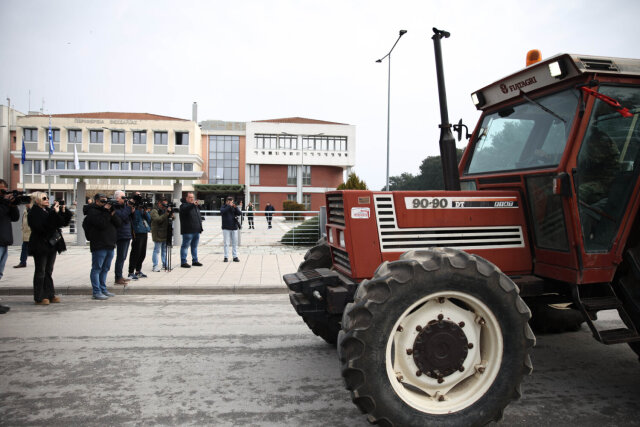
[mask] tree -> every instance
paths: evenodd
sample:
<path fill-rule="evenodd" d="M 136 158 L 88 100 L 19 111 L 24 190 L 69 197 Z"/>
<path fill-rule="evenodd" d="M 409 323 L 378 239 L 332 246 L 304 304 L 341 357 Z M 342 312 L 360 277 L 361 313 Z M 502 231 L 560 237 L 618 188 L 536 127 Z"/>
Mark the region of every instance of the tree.
<path fill-rule="evenodd" d="M 391 191 L 408 190 L 439 190 L 444 189 L 444 184 L 441 159 L 441 156 L 430 156 L 424 159 L 420 167 L 420 174 L 414 176 L 410 173 L 403 173 L 399 176 L 390 177 L 390 185 L 389 187 Z M 457 159 L 459 163 L 463 153 L 463 149 L 457 149 Z"/>
<path fill-rule="evenodd" d="M 369 190 L 365 182 L 359 179 L 355 173 L 351 173 L 348 177 L 347 182 L 340 184 L 337 188 L 337 190 Z"/>

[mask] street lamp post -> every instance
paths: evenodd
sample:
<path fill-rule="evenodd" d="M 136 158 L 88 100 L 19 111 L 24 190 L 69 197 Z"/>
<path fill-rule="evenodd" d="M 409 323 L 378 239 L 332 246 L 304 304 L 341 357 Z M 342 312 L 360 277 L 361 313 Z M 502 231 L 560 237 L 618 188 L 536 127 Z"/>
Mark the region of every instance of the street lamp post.
<path fill-rule="evenodd" d="M 399 30 L 399 35 L 396 41 L 389 52 L 383 57 L 375 61 L 380 64 L 385 58 L 388 58 L 388 104 L 387 127 L 387 140 L 386 173 L 386 184 L 385 191 L 389 191 L 389 168 L 390 146 L 390 84 L 391 62 L 391 54 L 393 50 L 399 41 L 402 36 L 408 31 L 404 30 Z"/>

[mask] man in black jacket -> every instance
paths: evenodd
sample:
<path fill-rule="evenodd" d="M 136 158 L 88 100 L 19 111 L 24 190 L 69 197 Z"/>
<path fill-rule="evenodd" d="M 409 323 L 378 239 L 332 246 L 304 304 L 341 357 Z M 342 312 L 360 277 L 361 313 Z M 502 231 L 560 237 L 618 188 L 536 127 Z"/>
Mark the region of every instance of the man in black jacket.
<path fill-rule="evenodd" d="M 191 248 L 192 266 L 203 266 L 198 260 L 197 249 L 199 241 L 199 237 L 203 230 L 201 217 L 198 200 L 195 200 L 194 193 L 188 192 L 186 199 L 181 199 L 182 203 L 179 209 L 180 227 L 182 238 L 182 242 L 180 251 L 181 259 L 181 267 L 186 268 L 191 268 L 187 261 L 187 256 L 188 248 Z"/>
<path fill-rule="evenodd" d="M 93 298 L 99 300 L 105 300 L 116 295 L 107 290 L 106 285 L 107 274 L 109 270 L 114 254 L 114 250 L 117 240 L 117 230 L 122 224 L 121 220 L 115 213 L 111 206 L 107 201 L 106 195 L 98 193 L 95 197 L 95 203 L 91 205 L 87 208 L 86 218 L 88 231 L 87 236 L 90 241 L 90 250 L 92 254 L 92 266 L 90 276 L 93 292 Z"/>
<path fill-rule="evenodd" d="M 221 214 L 224 246 L 224 262 L 228 262 L 228 248 L 230 243 L 232 246 L 233 262 L 240 262 L 237 255 L 238 227 L 236 217 L 241 215 L 241 211 L 236 206 L 233 200 L 233 197 L 227 197 L 225 204 L 220 210 Z"/>
<path fill-rule="evenodd" d="M 18 209 L 11 194 L 0 194 L 0 279 L 2 278 L 8 255 L 8 246 L 13 245 L 13 239 L 11 222 L 15 222 L 19 220 L 20 216 Z M 0 178 L 0 191 L 5 192 L 8 187 L 6 181 Z M 0 305 L 0 314 L 6 313 L 10 309 L 8 306 Z"/>

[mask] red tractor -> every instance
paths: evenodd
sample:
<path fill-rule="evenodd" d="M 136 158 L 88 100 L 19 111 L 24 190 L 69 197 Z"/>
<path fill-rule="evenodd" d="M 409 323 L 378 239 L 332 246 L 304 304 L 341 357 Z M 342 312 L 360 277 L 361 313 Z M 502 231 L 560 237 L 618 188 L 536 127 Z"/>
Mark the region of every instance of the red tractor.
<path fill-rule="evenodd" d="M 546 315 L 543 307 L 561 304 L 589 325 L 594 337 L 603 344 L 627 343 L 640 355 L 640 181 L 640 60 L 565 54 L 539 61 L 473 93 L 472 100 L 482 115 L 457 166 L 452 128 L 461 135 L 463 124 L 449 125 L 439 42 L 449 33 L 433 29 L 442 118 L 440 143 L 446 191 L 335 191 L 326 193 L 327 218 L 325 242 L 309 250 L 297 273 L 285 275 L 292 304 L 312 330 L 330 343 L 337 343 L 343 378 L 355 404 L 373 421 L 386 425 L 477 425 L 500 419 L 508 402 L 520 396 L 521 379 L 532 371 L 529 353 L 536 341 L 529 324 L 530 318 L 550 327 L 568 317 Z M 594 323 L 598 311 L 616 309 L 626 327 L 600 331 Z"/>

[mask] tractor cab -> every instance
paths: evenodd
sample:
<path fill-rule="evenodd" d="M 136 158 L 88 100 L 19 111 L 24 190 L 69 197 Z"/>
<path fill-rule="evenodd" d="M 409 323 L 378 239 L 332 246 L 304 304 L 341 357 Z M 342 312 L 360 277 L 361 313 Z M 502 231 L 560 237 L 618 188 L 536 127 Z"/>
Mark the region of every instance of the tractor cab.
<path fill-rule="evenodd" d="M 462 190 L 516 189 L 523 197 L 533 253 L 535 275 L 571 283 L 611 282 L 619 264 L 628 239 L 639 240 L 637 235 L 630 236 L 638 210 L 638 179 L 640 165 L 640 60 L 562 54 L 529 66 L 472 94 L 473 103 L 483 114 L 473 134 L 459 167 Z"/>

